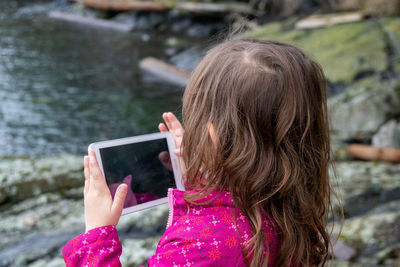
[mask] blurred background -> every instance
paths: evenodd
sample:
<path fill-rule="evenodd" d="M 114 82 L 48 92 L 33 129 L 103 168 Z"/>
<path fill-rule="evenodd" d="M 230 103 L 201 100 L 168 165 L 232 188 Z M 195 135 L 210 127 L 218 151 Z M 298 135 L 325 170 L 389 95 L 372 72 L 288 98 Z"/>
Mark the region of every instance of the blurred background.
<path fill-rule="evenodd" d="M 321 64 L 327 77 L 333 153 L 336 167 L 335 189 L 340 192 L 345 216 L 339 243 L 334 247 L 335 266 L 400 266 L 400 10 L 400 0 L 206 0 L 202 1 L 174 0 L 136 1 L 131 0 L 0 0 L 0 266 L 64 266 L 60 248 L 70 239 L 84 231 L 83 200 L 83 156 L 91 142 L 155 132 L 163 111 L 180 112 L 182 94 L 189 75 L 209 48 L 229 37 L 282 41 L 296 45 Z M 163 205 L 152 209 L 122 217 L 118 228 L 123 246 L 122 266 L 137 266 L 143 264 L 154 253 L 157 243 L 165 228 L 169 206 Z M 337 217 L 332 236 L 338 235 L 340 222 Z"/>

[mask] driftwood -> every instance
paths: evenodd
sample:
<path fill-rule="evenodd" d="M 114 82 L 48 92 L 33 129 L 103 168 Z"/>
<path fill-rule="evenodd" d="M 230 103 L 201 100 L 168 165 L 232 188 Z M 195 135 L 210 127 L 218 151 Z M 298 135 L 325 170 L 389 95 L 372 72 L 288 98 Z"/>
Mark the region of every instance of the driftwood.
<path fill-rule="evenodd" d="M 235 12 L 239 13 L 250 14 L 254 12 L 249 6 L 245 4 L 235 3 L 212 3 L 190 2 L 177 2 L 176 4 L 172 3 L 166 4 L 158 2 L 152 1 L 121 0 L 79 0 L 84 6 L 96 9 L 103 10 L 123 11 L 136 10 L 159 11 L 164 11 L 168 9 L 173 8 L 191 12 L 206 13 L 222 13 Z"/>
<path fill-rule="evenodd" d="M 349 154 L 350 154 L 355 157 L 363 160 L 374 161 L 380 161 L 396 163 L 400 163 L 400 150 L 391 148 L 380 148 L 367 145 L 355 144 L 353 144 L 348 147 Z"/>
<path fill-rule="evenodd" d="M 179 9 L 192 12 L 205 13 L 224 13 L 233 12 L 249 14 L 253 13 L 253 11 L 249 6 L 245 4 L 233 3 L 212 3 L 190 2 L 178 2 L 175 6 L 176 9 Z"/>
<path fill-rule="evenodd" d="M 187 83 L 190 76 L 190 72 L 177 67 L 152 57 L 148 57 L 141 60 L 138 66 L 143 70 L 147 71 L 162 79 L 181 86 L 186 86 Z"/>
<path fill-rule="evenodd" d="M 110 21 L 109 20 L 93 18 L 70 14 L 57 11 L 51 11 L 53 12 L 49 12 L 48 16 L 51 18 L 56 19 L 78 23 L 87 25 L 92 26 L 104 28 L 121 31 L 128 32 L 132 30 L 133 26 L 127 24 Z"/>
<path fill-rule="evenodd" d="M 342 13 L 322 15 L 313 15 L 306 18 L 298 21 L 295 25 L 296 30 L 297 29 L 309 29 L 325 27 L 330 26 L 336 24 L 348 23 L 352 22 L 361 21 L 363 18 L 363 14 L 359 12 L 354 12 L 352 13 Z"/>
<path fill-rule="evenodd" d="M 168 7 L 162 3 L 157 2 L 145 1 L 120 0 L 82 0 L 82 4 L 87 7 L 102 10 L 125 11 L 134 10 L 157 11 L 163 11 L 168 9 Z"/>

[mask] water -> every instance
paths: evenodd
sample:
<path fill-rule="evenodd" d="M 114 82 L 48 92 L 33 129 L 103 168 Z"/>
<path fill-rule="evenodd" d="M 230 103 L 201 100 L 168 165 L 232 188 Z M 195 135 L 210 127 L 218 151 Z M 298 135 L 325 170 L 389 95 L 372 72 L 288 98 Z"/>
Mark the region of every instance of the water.
<path fill-rule="evenodd" d="M 162 112 L 179 110 L 181 103 L 182 88 L 178 88 L 153 79 L 149 74 L 143 74 L 138 68 L 138 60 L 147 56 L 163 57 L 164 46 L 162 37 L 153 36 L 146 43 L 138 33 L 122 33 L 52 20 L 46 16 L 46 12 L 58 5 L 54 2 L 43 2 L 0 0 L 0 11 L 0 155 L 43 155 L 63 153 L 85 153 L 88 144 L 95 141 L 129 136 L 157 131 L 157 126 L 161 119 Z"/>

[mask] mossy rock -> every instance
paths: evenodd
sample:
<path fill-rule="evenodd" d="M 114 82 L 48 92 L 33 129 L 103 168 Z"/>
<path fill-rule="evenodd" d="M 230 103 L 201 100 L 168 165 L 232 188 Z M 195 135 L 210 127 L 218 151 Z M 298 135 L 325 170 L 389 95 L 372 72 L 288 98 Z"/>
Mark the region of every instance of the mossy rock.
<path fill-rule="evenodd" d="M 400 165 L 398 164 L 383 163 L 356 161 L 349 161 L 347 162 L 336 162 L 335 167 L 337 179 L 334 179 L 333 172 L 331 174 L 332 180 L 332 184 L 340 195 L 343 207 L 346 213 L 346 217 L 353 216 L 367 212 L 372 208 L 380 205 L 384 202 L 399 199 L 398 195 L 400 191 Z"/>
<path fill-rule="evenodd" d="M 336 25 L 326 28 L 311 30 L 300 30 L 292 29 L 286 30 L 283 26 L 286 22 L 280 23 L 276 22 L 267 24 L 244 34 L 242 37 L 250 39 L 269 40 L 274 40 L 292 44 L 302 49 L 321 64 L 329 81 L 334 82 L 349 82 L 361 74 L 369 72 L 382 72 L 388 68 L 388 64 L 385 49 L 386 45 L 385 40 L 385 35 L 378 20 L 370 20 L 354 23 Z M 395 19 L 393 23 L 400 21 L 400 19 Z"/>
<path fill-rule="evenodd" d="M 375 250 L 378 251 L 393 244 L 397 243 L 397 238 L 400 233 L 400 228 L 396 226 L 400 218 L 399 200 L 381 205 L 364 215 L 348 219 L 345 220 L 339 239 L 345 242 L 363 254 L 363 250 L 369 250 L 369 254 Z M 337 235 L 339 230 L 339 225 L 336 225 L 334 231 Z"/>
<path fill-rule="evenodd" d="M 393 53 L 392 57 L 394 70 L 398 72 L 400 72 L 400 19 L 388 18 L 386 18 L 382 20 L 383 28 L 388 36 L 388 40 Z"/>

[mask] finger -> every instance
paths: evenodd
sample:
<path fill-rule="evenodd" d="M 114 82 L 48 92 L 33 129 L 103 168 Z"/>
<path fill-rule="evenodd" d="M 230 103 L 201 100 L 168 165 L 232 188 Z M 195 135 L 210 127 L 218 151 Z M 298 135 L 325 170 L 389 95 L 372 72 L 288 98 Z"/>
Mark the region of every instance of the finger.
<path fill-rule="evenodd" d="M 168 130 L 165 124 L 164 123 L 160 123 L 158 126 L 159 131 L 162 132 L 167 132 Z"/>
<path fill-rule="evenodd" d="M 126 197 L 128 188 L 127 184 L 126 184 L 122 183 L 124 184 L 119 185 L 116 191 L 112 205 L 111 211 L 113 215 L 113 217 L 117 217 L 121 216 L 122 211 Z"/>
<path fill-rule="evenodd" d="M 103 175 L 100 169 L 94 152 L 90 150 L 89 155 L 89 162 L 90 176 L 89 183 L 91 187 L 95 187 L 98 189 L 104 189 L 101 187 L 107 187 L 104 176 Z"/>
<path fill-rule="evenodd" d="M 168 127 L 170 131 L 172 131 L 175 136 L 178 137 L 182 137 L 184 132 L 184 130 L 180 122 L 173 113 L 169 112 L 167 114 L 167 118 L 166 122 Z"/>
<path fill-rule="evenodd" d="M 84 156 L 84 174 L 85 178 L 84 191 L 84 195 L 86 195 L 89 189 L 90 174 L 89 163 L 89 158 L 88 156 Z"/>
<path fill-rule="evenodd" d="M 174 138 L 175 142 L 177 148 L 180 148 L 182 140 L 183 134 L 184 134 L 184 130 L 181 124 L 174 114 L 170 112 L 163 114 L 163 118 L 165 121 L 169 130 L 172 134 Z"/>
<path fill-rule="evenodd" d="M 165 111 L 162 115 L 163 120 L 166 122 L 169 120 L 168 113 L 166 112 Z"/>

